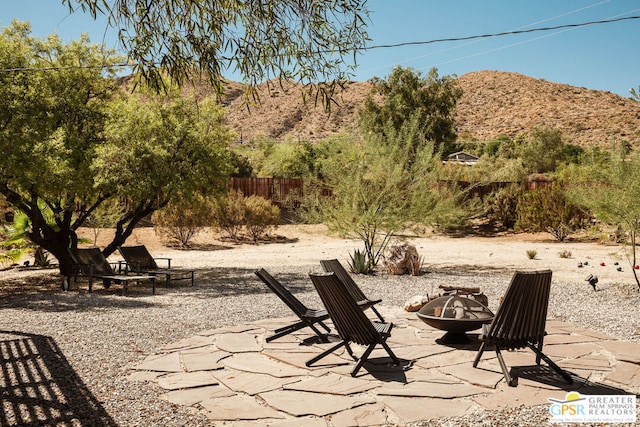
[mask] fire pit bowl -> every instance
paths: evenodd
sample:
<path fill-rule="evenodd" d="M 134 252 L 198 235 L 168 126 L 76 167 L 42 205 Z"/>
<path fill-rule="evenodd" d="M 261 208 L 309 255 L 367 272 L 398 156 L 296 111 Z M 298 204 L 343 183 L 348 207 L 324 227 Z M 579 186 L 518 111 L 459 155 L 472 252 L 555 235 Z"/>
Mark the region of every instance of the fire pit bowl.
<path fill-rule="evenodd" d="M 482 325 L 490 323 L 494 318 L 494 314 L 485 306 L 474 299 L 454 295 L 440 297 L 431 301 L 424 306 L 417 312 L 417 316 L 428 325 L 447 332 L 440 340 L 446 343 L 465 342 L 469 340 L 466 332 L 478 329 L 482 327 Z"/>

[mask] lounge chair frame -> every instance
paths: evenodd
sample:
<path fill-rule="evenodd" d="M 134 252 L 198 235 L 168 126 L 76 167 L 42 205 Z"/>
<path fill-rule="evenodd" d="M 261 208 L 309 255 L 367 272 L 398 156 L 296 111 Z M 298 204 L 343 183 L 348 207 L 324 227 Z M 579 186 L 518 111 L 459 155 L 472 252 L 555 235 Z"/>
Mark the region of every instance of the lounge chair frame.
<path fill-rule="evenodd" d="M 134 246 L 122 246 L 117 248 L 125 261 L 127 269 L 137 274 L 158 275 L 165 275 L 165 287 L 168 287 L 172 281 L 189 280 L 192 286 L 194 286 L 194 270 L 172 268 L 171 263 L 172 258 L 164 257 L 153 257 L 144 245 L 138 245 Z M 160 260 L 166 262 L 167 267 L 160 267 L 157 262 Z"/>
<path fill-rule="evenodd" d="M 386 321 L 375 307 L 375 305 L 381 302 L 381 299 L 371 300 L 365 295 L 338 259 L 331 259 L 329 260 L 321 260 L 320 263 L 325 272 L 333 272 L 343 283 L 349 293 L 357 303 L 363 310 L 370 308 L 382 323 Z"/>
<path fill-rule="evenodd" d="M 311 328 L 324 343 L 328 341 L 326 334 L 332 330 L 323 322 L 329 318 L 328 313 L 324 310 L 311 309 L 307 307 L 276 279 L 263 268 L 255 272 L 256 276 L 270 288 L 295 314 L 299 319 L 299 321 L 275 330 L 273 335 L 266 338 L 267 343 L 276 339 L 306 327 Z M 323 334 L 316 326 L 317 323 L 327 332 Z"/>
<path fill-rule="evenodd" d="M 344 346 L 349 354 L 357 363 L 350 375 L 355 377 L 360 369 L 367 360 L 376 345 L 380 344 L 391 358 L 395 364 L 401 363 L 385 341 L 390 337 L 393 324 L 389 322 L 379 322 L 370 320 L 364 313 L 344 284 L 334 272 L 320 274 L 310 274 L 310 278 L 326 308 L 333 323 L 341 339 L 340 342 L 306 362 L 306 366 L 310 366 L 340 348 Z M 359 358 L 353 352 L 350 343 L 368 346 Z"/>
<path fill-rule="evenodd" d="M 93 279 L 102 279 L 106 288 L 110 287 L 112 281 L 121 283 L 123 287 L 122 292 L 124 296 L 128 291 L 129 282 L 134 282 L 138 283 L 142 281 L 147 280 L 152 283 L 152 293 L 155 294 L 155 289 L 156 277 L 152 275 L 138 275 L 118 274 L 107 260 L 99 248 L 79 248 L 74 250 L 68 249 L 71 257 L 76 266 L 76 272 L 88 277 L 88 284 L 89 292 L 93 292 Z M 70 278 L 67 278 L 67 283 L 70 284 Z"/>
<path fill-rule="evenodd" d="M 569 373 L 562 369 L 543 353 L 543 347 L 552 273 L 549 269 L 541 271 L 515 271 L 509 286 L 492 322 L 484 327 L 480 338 L 482 342 L 472 366 L 476 368 L 487 345 L 494 345 L 498 360 L 507 383 L 511 386 L 517 386 L 517 378 L 512 378 L 502 355 L 501 351 L 529 348 L 536 354 L 536 364 L 543 360 L 569 383 L 573 383 L 573 379 Z"/>

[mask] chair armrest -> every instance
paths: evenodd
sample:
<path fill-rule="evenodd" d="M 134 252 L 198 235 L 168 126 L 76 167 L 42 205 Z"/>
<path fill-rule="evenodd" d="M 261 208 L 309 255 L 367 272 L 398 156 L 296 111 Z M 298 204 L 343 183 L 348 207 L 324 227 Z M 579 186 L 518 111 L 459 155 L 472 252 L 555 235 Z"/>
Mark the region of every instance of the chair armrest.
<path fill-rule="evenodd" d="M 165 268 L 170 269 L 171 267 L 171 259 L 173 258 L 163 257 L 154 257 L 154 260 L 163 260 L 167 262 L 167 267 Z"/>

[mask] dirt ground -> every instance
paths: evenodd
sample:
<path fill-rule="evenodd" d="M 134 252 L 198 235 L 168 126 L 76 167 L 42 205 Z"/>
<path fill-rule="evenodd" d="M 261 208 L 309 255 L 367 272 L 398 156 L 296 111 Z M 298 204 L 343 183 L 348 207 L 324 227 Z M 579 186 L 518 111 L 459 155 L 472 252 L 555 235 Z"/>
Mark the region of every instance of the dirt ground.
<path fill-rule="evenodd" d="M 554 279 L 572 282 L 583 282 L 588 275 L 598 276 L 601 285 L 607 283 L 622 283 L 635 284 L 632 267 L 627 254 L 628 248 L 623 245 L 605 244 L 593 241 L 577 240 L 558 242 L 548 234 L 513 234 L 490 237 L 452 237 L 430 232 L 427 236 L 405 236 L 405 242 L 415 246 L 424 263 L 424 269 L 456 269 L 481 272 L 550 269 L 554 272 Z M 354 249 L 363 249 L 361 241 L 333 236 L 324 225 L 282 225 L 271 234 L 278 237 L 271 243 L 236 243 L 211 230 L 205 230 L 195 237 L 190 248 L 179 248 L 159 238 L 152 228 L 138 228 L 128 240 L 127 245 L 145 244 L 155 257 L 171 257 L 174 265 L 190 266 L 194 268 L 221 266 L 252 267 L 271 267 L 281 265 L 317 265 L 320 259 L 337 258 L 346 263 Z M 98 236 L 97 245 L 103 247 L 111 238 L 111 230 L 103 230 Z M 84 229 L 81 234 L 93 240 L 93 231 Z M 536 256 L 531 260 L 527 253 L 530 249 L 536 251 Z"/>

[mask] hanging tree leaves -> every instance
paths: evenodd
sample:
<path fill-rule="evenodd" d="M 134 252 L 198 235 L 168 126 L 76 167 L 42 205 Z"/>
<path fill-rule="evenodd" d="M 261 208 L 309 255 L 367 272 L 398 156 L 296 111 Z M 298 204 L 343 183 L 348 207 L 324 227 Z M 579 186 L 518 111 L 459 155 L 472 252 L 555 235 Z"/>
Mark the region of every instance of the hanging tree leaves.
<path fill-rule="evenodd" d="M 61 0 L 73 11 L 80 9 L 94 16 L 106 14 L 110 26 L 119 30 L 119 39 L 136 71 L 148 82 L 160 89 L 160 71 L 166 71 L 174 81 L 180 84 L 191 79 L 194 72 L 203 76 L 221 94 L 224 73 L 238 72 L 247 85 L 248 93 L 255 97 L 254 86 L 269 79 L 296 80 L 315 89 L 313 93 L 328 106 L 336 86 L 349 78 L 355 65 L 355 55 L 367 42 L 366 24 L 368 12 L 365 6 L 366 0 L 319 1 L 315 0 L 284 0 L 258 1 L 224 0 L 209 1 L 197 0 Z"/>

